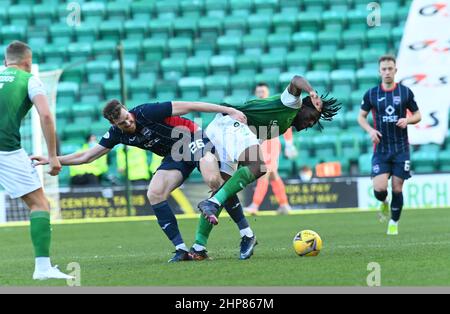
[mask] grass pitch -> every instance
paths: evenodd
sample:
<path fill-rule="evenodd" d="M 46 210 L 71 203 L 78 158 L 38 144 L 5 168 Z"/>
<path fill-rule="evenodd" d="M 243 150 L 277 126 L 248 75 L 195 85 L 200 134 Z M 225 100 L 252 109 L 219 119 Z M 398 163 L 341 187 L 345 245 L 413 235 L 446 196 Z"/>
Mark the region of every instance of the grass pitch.
<path fill-rule="evenodd" d="M 374 261 L 381 266 L 381 286 L 450 286 L 450 209 L 405 211 L 400 226 L 400 237 L 389 237 L 385 235 L 386 225 L 378 222 L 374 213 L 315 214 L 248 218 L 260 241 L 253 258 L 247 261 L 238 261 L 239 234 L 236 227 L 229 218 L 222 218 L 220 225 L 213 231 L 209 246 L 210 255 L 215 260 L 204 262 L 188 262 L 173 264 L 167 263 L 173 249 L 155 221 L 122 222 L 89 224 L 53 225 L 53 262 L 59 265 L 63 271 L 70 262 L 78 262 L 81 266 L 81 286 L 365 286 L 369 275 L 368 264 Z M 31 280 L 34 263 L 28 227 L 0 227 L 0 286 L 65 286 L 65 281 L 36 282 Z M 297 232 L 304 229 L 312 229 L 320 234 L 324 242 L 324 249 L 317 258 L 301 258 L 295 255 L 292 246 L 292 239 Z M 197 219 L 179 220 L 181 230 L 188 245 L 193 242 Z"/>

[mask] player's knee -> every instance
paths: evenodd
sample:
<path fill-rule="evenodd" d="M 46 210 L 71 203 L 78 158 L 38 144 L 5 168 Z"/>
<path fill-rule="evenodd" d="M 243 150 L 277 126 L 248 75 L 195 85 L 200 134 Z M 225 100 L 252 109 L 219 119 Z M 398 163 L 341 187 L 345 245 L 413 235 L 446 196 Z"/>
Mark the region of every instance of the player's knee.
<path fill-rule="evenodd" d="M 158 189 L 149 189 L 147 193 L 147 196 L 150 203 L 151 204 L 153 205 L 161 203 L 168 200 L 168 194 L 163 191 Z"/>
<path fill-rule="evenodd" d="M 386 200 L 388 193 L 387 191 L 374 191 L 374 194 L 377 200 L 381 201 L 379 202 L 384 202 Z"/>

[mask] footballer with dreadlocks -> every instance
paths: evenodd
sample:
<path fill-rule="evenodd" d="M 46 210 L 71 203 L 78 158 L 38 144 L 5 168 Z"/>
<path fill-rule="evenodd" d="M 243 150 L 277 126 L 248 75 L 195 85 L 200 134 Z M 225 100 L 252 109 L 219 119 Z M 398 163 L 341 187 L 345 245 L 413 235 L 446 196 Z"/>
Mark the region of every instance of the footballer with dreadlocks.
<path fill-rule="evenodd" d="M 213 226 L 218 224 L 218 216 L 227 200 L 241 191 L 247 186 L 259 178 L 266 174 L 265 164 L 260 147 L 262 141 L 280 136 L 292 127 L 299 131 L 318 125 L 319 129 L 323 129 L 320 120 L 331 121 L 341 108 L 336 99 L 325 96 L 319 97 L 314 89 L 307 80 L 299 76 L 295 76 L 282 94 L 263 99 L 255 99 L 233 107 L 241 111 L 247 116 L 248 125 L 243 124 L 224 114 L 218 114 L 208 127 L 206 133 L 213 144 L 221 162 L 220 169 L 226 182 L 213 197 L 200 203 L 198 207 L 202 214 L 197 231 L 194 258 L 196 250 L 200 259 L 206 256 L 206 243 Z M 241 254 L 240 259 L 246 259 L 251 257 L 254 247 L 257 243 L 254 233 L 242 235 Z M 304 92 L 309 96 L 301 98 Z"/>

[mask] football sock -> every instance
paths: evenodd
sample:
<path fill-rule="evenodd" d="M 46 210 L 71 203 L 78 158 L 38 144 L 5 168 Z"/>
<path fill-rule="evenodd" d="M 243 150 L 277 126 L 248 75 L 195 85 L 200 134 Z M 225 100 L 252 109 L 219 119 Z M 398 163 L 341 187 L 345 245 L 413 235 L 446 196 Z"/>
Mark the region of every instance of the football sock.
<path fill-rule="evenodd" d="M 50 213 L 46 211 L 32 211 L 30 214 L 30 229 L 31 237 L 34 248 L 36 258 L 49 258 L 50 254 L 51 234 Z M 36 261 L 37 265 L 39 263 Z"/>
<path fill-rule="evenodd" d="M 387 191 L 383 191 L 379 192 L 380 191 L 374 191 L 374 194 L 377 200 L 379 200 L 381 202 L 385 202 L 388 195 L 388 192 Z"/>
<path fill-rule="evenodd" d="M 238 169 L 235 173 L 222 187 L 212 199 L 221 205 L 225 204 L 228 199 L 232 196 L 235 195 L 241 191 L 248 185 L 256 180 L 255 175 L 251 172 L 250 168 L 245 166 Z"/>
<path fill-rule="evenodd" d="M 288 198 L 287 198 L 285 185 L 282 179 L 280 177 L 279 179 L 272 181 L 271 184 L 273 191 L 278 202 L 280 206 L 285 206 L 289 205 Z"/>
<path fill-rule="evenodd" d="M 179 230 L 177 221 L 175 216 L 167 201 L 160 203 L 152 206 L 156 216 L 159 224 L 163 231 L 169 239 L 176 247 L 184 244 L 181 234 Z"/>
<path fill-rule="evenodd" d="M 394 222 L 398 222 L 400 219 L 403 207 L 404 202 L 403 193 L 393 193 L 392 196 L 391 209 L 391 213 L 392 219 Z"/>
<path fill-rule="evenodd" d="M 237 225 L 239 229 L 240 230 L 248 228 L 249 226 L 248 222 L 244 215 L 243 209 L 239 199 L 237 195 L 233 195 L 225 204 L 225 208 L 232 219 Z"/>
<path fill-rule="evenodd" d="M 253 204 L 257 206 L 259 208 L 263 202 L 268 191 L 269 184 L 269 180 L 266 179 L 268 178 L 262 178 L 257 181 L 257 185 L 254 193 L 253 200 Z"/>

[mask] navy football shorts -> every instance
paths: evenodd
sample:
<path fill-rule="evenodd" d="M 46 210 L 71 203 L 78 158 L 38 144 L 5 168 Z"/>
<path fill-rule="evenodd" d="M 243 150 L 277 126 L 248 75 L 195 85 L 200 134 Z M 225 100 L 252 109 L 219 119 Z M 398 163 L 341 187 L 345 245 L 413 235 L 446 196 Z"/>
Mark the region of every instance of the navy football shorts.
<path fill-rule="evenodd" d="M 410 152 L 403 152 L 401 153 L 374 153 L 372 160 L 372 178 L 382 174 L 386 174 L 387 172 L 391 176 L 395 176 L 405 180 L 411 178 L 410 165 Z"/>

